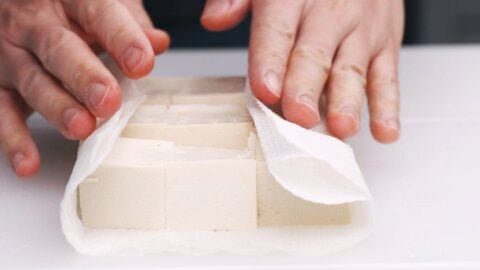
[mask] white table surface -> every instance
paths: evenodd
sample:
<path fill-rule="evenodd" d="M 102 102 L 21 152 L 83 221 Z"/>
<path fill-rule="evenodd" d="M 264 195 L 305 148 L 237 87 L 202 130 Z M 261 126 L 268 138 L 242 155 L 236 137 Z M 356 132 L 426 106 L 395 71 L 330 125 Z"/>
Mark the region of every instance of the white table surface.
<path fill-rule="evenodd" d="M 402 91 L 403 135 L 397 144 L 386 146 L 379 145 L 371 139 L 366 122 L 362 127 L 361 134 L 350 140 L 377 206 L 376 228 L 371 236 L 364 242 L 340 253 L 316 258 L 305 258 L 273 254 L 266 256 L 235 256 L 224 254 L 199 257 L 164 254 L 135 257 L 88 257 L 77 254 L 61 234 L 59 219 L 59 203 L 75 158 L 76 144 L 66 140 L 36 115 L 30 121 L 36 141 L 41 146 L 42 168 L 38 176 L 28 180 L 19 180 L 12 174 L 4 157 L 0 155 L 0 268 L 24 267 L 29 268 L 143 268 L 162 267 L 236 269 L 245 267 L 295 269 L 333 268 L 342 269 L 480 269 L 480 150 L 480 46 L 446 46 L 442 47 L 413 47 L 402 49 L 400 70 Z M 208 51 L 172 51 L 158 59 L 154 74 L 163 76 L 224 75 L 244 75 L 247 69 L 245 50 L 212 50 Z"/>

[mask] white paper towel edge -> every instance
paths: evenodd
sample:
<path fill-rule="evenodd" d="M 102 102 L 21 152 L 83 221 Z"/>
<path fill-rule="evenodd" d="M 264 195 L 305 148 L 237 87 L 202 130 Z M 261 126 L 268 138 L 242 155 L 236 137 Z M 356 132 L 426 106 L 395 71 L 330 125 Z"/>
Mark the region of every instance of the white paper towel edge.
<path fill-rule="evenodd" d="M 282 186 L 294 194 L 310 201 L 327 204 L 350 203 L 353 215 L 351 224 L 343 226 L 266 228 L 262 228 L 252 231 L 234 231 L 228 232 L 152 230 L 148 231 L 126 230 L 98 230 L 84 227 L 77 213 L 77 186 L 97 168 L 108 154 L 131 116 L 144 98 L 144 94 L 140 92 L 132 81 L 120 75 L 120 71 L 110 61 L 108 66 L 115 74 L 121 85 L 123 96 L 123 102 L 119 111 L 106 121 L 88 138 L 79 147 L 77 159 L 60 207 L 60 215 L 63 233 L 70 244 L 82 254 L 95 255 L 105 255 L 114 254 L 133 255 L 163 252 L 176 252 L 188 254 L 206 254 L 216 252 L 228 252 L 236 254 L 259 254 L 275 251 L 304 255 L 318 255 L 338 251 L 361 241 L 367 237 L 373 225 L 373 209 L 371 199 L 350 147 L 338 140 L 326 135 L 303 129 L 280 118 L 253 97 L 247 83 L 247 92 L 248 106 L 256 125 L 269 168 Z M 308 177 L 290 177 L 302 173 L 311 162 L 321 164 L 320 167 L 328 171 L 327 175 L 333 175 L 339 182 L 333 182 L 328 179 L 312 179 Z M 313 171 L 313 176 L 320 176 Z"/>
<path fill-rule="evenodd" d="M 246 86 L 247 106 L 255 124 L 264 155 L 271 173 L 281 185 L 295 195 L 302 198 L 313 202 L 327 204 L 335 204 L 359 201 L 371 201 L 370 194 L 355 159 L 353 151 L 347 144 L 333 137 L 313 130 L 305 129 L 293 123 L 286 121 L 269 109 L 262 103 L 254 97 L 247 80 Z M 305 174 L 311 170 L 311 174 Z"/>

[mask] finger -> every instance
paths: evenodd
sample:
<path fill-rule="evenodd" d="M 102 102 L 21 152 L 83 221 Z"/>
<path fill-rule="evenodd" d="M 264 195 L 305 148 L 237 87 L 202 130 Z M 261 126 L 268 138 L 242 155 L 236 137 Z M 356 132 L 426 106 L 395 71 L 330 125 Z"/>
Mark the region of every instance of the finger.
<path fill-rule="evenodd" d="M 328 79 L 327 96 L 327 125 L 331 134 L 341 139 L 349 137 L 353 135 L 358 131 L 360 122 L 361 108 L 366 86 L 366 76 L 371 53 L 368 47 L 368 41 L 361 31 L 358 31 L 353 33 L 343 41 L 336 54 L 334 62 Z"/>
<path fill-rule="evenodd" d="M 132 15 L 133 17 L 142 28 L 153 28 L 153 24 L 150 18 L 143 5 L 143 1 L 141 0 L 119 0 L 119 2 L 123 4 Z"/>
<path fill-rule="evenodd" d="M 232 28 L 241 22 L 245 17 L 248 12 L 250 5 L 250 0 L 208 0 L 203 11 L 201 18 L 201 24 L 207 29 L 211 31 L 221 31 L 226 30 Z"/>
<path fill-rule="evenodd" d="M 164 52 L 169 48 L 170 44 L 170 38 L 168 34 L 164 31 L 159 29 L 151 28 L 143 28 L 144 31 L 151 44 L 151 45 L 156 56 Z"/>
<path fill-rule="evenodd" d="M 368 84 L 367 89 L 368 103 L 370 115 L 370 127 L 373 135 L 376 140 L 382 143 L 391 143 L 396 141 L 400 135 L 400 129 L 399 110 L 400 106 L 398 77 L 397 70 L 398 59 L 397 50 L 393 49 L 385 49 L 378 54 L 372 61 L 368 75 Z"/>
<path fill-rule="evenodd" d="M 170 43 L 170 37 L 166 32 L 159 29 L 155 29 L 153 24 L 148 14 L 145 9 L 141 0 L 121 0 L 120 2 L 129 10 L 133 17 L 143 29 L 152 46 L 155 55 L 161 54 L 169 47 Z"/>
<path fill-rule="evenodd" d="M 121 94 L 119 86 L 116 80 L 109 70 L 102 63 L 87 44 L 74 33 L 64 27 L 54 26 L 39 26 L 33 28 L 30 35 L 21 44 L 36 55 L 46 70 L 60 80 L 73 95 L 80 101 L 87 106 L 90 111 L 96 116 L 101 118 L 110 117 L 119 108 L 121 101 Z"/>
<path fill-rule="evenodd" d="M 94 36 L 96 40 L 112 57 L 123 70 L 127 76 L 134 78 L 139 78 L 146 75 L 152 70 L 154 63 L 154 53 L 149 41 L 139 24 L 135 20 L 125 6 L 116 0 L 105 0 L 101 1 L 93 0 L 85 0 L 81 1 L 75 0 L 63 0 L 66 12 L 75 21 L 88 33 Z"/>
<path fill-rule="evenodd" d="M 13 91 L 9 91 L 3 88 L 0 88 L 0 145 L 2 150 L 10 160 L 12 168 L 18 176 L 23 177 L 33 176 L 39 170 L 40 164 L 40 158 L 38 150 L 32 138 L 24 118 L 24 113 L 22 112 L 18 103 L 18 99 Z"/>
<path fill-rule="evenodd" d="M 20 94 L 27 104 L 42 115 L 51 123 L 66 137 L 70 139 L 84 139 L 95 130 L 96 120 L 87 110 L 41 67 L 37 61 L 27 52 L 16 47 L 11 46 L 4 49 L 7 54 L 6 60 L 10 65 L 12 69 L 11 83 L 14 88 L 18 90 Z"/>
<path fill-rule="evenodd" d="M 249 78 L 253 93 L 263 102 L 270 105 L 278 103 L 282 94 L 283 83 L 290 52 L 294 44 L 302 8 L 301 1 L 270 0 L 272 1 L 254 1 L 252 7 L 253 13 L 249 51 Z"/>
<path fill-rule="evenodd" d="M 288 71 L 285 78 L 284 95 L 282 99 L 282 109 L 286 119 L 306 128 L 310 128 L 316 125 L 320 122 L 319 108 L 319 100 L 330 72 L 332 61 L 338 45 L 351 30 L 351 26 L 338 20 L 332 20 L 331 16 L 322 9 L 318 12 L 313 10 L 303 23 L 294 48 L 291 53 L 288 65 Z"/>

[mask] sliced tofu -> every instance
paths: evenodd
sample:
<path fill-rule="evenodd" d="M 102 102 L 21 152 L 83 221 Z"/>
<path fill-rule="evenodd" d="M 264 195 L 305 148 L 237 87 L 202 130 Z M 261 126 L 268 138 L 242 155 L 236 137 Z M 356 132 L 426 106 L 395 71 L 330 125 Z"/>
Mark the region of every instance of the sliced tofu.
<path fill-rule="evenodd" d="M 192 104 L 199 104 L 218 105 L 233 104 L 241 106 L 246 108 L 246 97 L 244 92 L 222 93 L 214 93 L 206 95 L 202 95 L 187 93 L 180 93 L 171 95 L 171 105 Z"/>
<path fill-rule="evenodd" d="M 142 87 L 149 96 L 144 104 L 140 106 L 130 120 L 113 150 L 97 171 L 82 183 L 79 188 L 80 214 L 85 225 L 95 228 L 122 229 L 165 229 L 210 230 L 243 230 L 273 226 L 323 226 L 347 224 L 352 220 L 349 205 L 325 205 L 313 203 L 296 197 L 278 184 L 268 170 L 253 122 L 246 107 L 243 90 L 244 78 L 153 78 L 142 81 Z"/>
<path fill-rule="evenodd" d="M 80 213 L 83 223 L 87 226 L 95 228 L 116 229 L 158 229 L 165 228 L 165 214 L 164 195 L 165 191 L 164 162 L 170 158 L 174 158 L 173 144 L 168 142 L 119 138 L 111 152 L 96 171 L 92 175 L 79 185 L 78 194 Z"/>
<path fill-rule="evenodd" d="M 306 201 L 292 194 L 275 181 L 274 177 L 270 173 L 264 161 L 257 161 L 257 188 L 258 226 L 295 226 L 299 225 L 308 226 L 319 226 L 342 225 L 350 223 L 351 219 L 351 213 L 349 204 L 331 205 L 318 204 L 308 201 Z"/>
<path fill-rule="evenodd" d="M 209 230 L 232 230 L 249 229 L 256 226 L 256 165 L 254 150 L 233 150 L 176 146 L 169 142 L 142 139 L 120 138 L 110 154 L 99 168 L 79 186 L 79 195 L 80 215 L 84 224 L 92 228 L 129 229 L 195 228 Z"/>
<path fill-rule="evenodd" d="M 171 229 L 216 230 L 240 230 L 255 229 L 257 224 L 256 191 L 256 163 L 254 159 L 247 160 L 218 160 L 191 162 L 174 162 L 166 164 L 166 211 L 167 219 L 166 228 Z"/>
<path fill-rule="evenodd" d="M 181 78 L 172 78 L 150 77 L 139 81 L 139 87 L 147 93 L 148 97 L 143 104 L 159 104 L 163 105 L 192 104 L 208 104 L 212 105 L 233 104 L 241 105 L 245 108 L 246 102 L 244 91 L 245 77 L 203 77 Z"/>
<path fill-rule="evenodd" d="M 180 145 L 202 147 L 209 147 L 235 149 L 241 149 L 246 148 L 249 135 L 254 129 L 253 123 L 245 107 L 234 105 L 182 105 L 172 106 L 167 109 L 163 106 L 150 105 L 148 106 L 142 106 L 134 115 L 122 133 L 123 137 L 165 140 Z"/>
<path fill-rule="evenodd" d="M 141 167 L 118 165 L 102 165 L 88 178 L 79 186 L 79 202 L 82 221 L 87 226 L 95 228 L 112 229 L 160 229 L 165 228 L 165 213 L 164 190 L 165 186 L 164 171 L 164 166 L 160 163 L 158 166 L 150 167 Z"/>
<path fill-rule="evenodd" d="M 237 77 L 231 76 L 233 77 L 149 77 L 139 80 L 139 87 L 147 93 L 160 92 L 171 92 L 175 94 L 190 93 L 190 94 L 195 93 L 200 95 L 204 95 L 220 93 L 229 93 L 243 91 L 245 84 L 245 77 Z"/>

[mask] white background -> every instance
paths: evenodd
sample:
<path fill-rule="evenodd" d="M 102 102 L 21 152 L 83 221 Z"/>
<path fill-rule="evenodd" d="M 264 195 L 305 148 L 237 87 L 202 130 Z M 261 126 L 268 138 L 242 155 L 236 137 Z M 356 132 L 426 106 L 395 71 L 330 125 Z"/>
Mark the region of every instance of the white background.
<path fill-rule="evenodd" d="M 199 257 L 192 257 L 173 254 L 162 254 L 137 257 L 88 257 L 77 254 L 61 234 L 59 219 L 59 203 L 75 158 L 77 144 L 64 139 L 36 114 L 30 121 L 36 141 L 40 147 L 42 158 L 42 169 L 37 177 L 21 181 L 12 174 L 4 157 L 0 155 L 0 268 L 22 267 L 33 268 L 64 268 L 73 267 L 120 268 L 166 267 L 236 269 L 245 267 L 295 269 L 333 268 L 344 269 L 480 269 L 480 46 L 451 46 L 446 47 L 414 47 L 402 49 L 400 70 L 402 97 L 402 138 L 397 144 L 385 146 L 375 143 L 368 133 L 368 116 L 365 112 L 361 133 L 350 141 L 354 149 L 377 206 L 376 228 L 371 236 L 361 244 L 336 254 L 313 258 L 305 258 L 274 254 L 247 257 L 222 254 Z M 212 50 L 208 51 L 174 51 L 158 58 L 154 76 L 245 75 L 247 68 L 246 50 Z"/>

